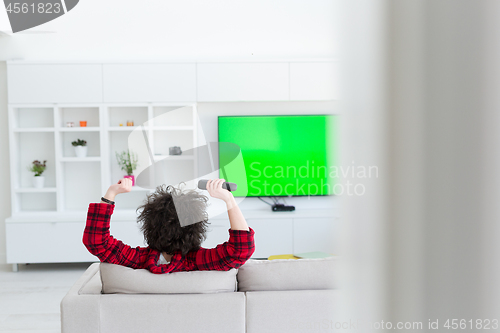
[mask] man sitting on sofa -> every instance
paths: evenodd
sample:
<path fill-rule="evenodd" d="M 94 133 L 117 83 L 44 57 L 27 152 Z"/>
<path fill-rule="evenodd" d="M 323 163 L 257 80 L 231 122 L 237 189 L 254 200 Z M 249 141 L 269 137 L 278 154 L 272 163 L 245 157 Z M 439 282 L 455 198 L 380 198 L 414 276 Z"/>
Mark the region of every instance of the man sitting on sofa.
<path fill-rule="evenodd" d="M 211 196 L 225 201 L 231 226 L 229 230 L 229 240 L 211 249 L 202 248 L 201 243 L 206 237 L 206 231 L 208 224 L 208 215 L 206 211 L 208 197 L 193 190 L 186 191 L 170 186 L 159 186 L 154 193 L 150 194 L 143 205 L 138 208 L 143 210 L 138 217 L 148 247 L 131 247 L 111 236 L 109 230 L 116 195 L 132 191 L 132 181 L 127 178 L 120 180 L 117 184 L 111 185 L 100 203 L 91 203 L 89 206 L 86 225 L 83 236 L 83 243 L 89 251 L 103 262 L 117 264 L 137 269 L 147 269 L 153 273 L 158 274 L 182 271 L 207 270 L 220 270 L 224 271 L 240 267 L 250 258 L 254 251 L 254 230 L 249 227 L 231 192 L 222 188 L 225 179 L 208 180 L 207 190 Z M 191 218 L 196 217 L 193 222 L 183 227 L 179 220 L 180 214 L 188 214 Z"/>

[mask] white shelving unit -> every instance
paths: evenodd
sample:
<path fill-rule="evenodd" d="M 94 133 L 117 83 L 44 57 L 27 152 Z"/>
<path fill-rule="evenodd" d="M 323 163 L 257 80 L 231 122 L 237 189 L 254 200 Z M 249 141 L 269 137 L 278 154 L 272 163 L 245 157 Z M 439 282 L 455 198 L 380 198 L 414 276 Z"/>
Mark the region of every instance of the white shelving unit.
<path fill-rule="evenodd" d="M 9 104 L 9 126 L 12 214 L 6 221 L 7 262 L 12 263 L 16 272 L 18 263 L 95 261 L 95 257 L 85 249 L 81 240 L 89 203 L 97 202 L 111 184 L 116 182 L 125 175 L 118 165 L 115 153 L 129 149 L 129 136 L 146 134 L 151 153 L 143 146 L 148 155 L 141 170 L 153 163 L 165 160 L 163 174 L 195 183 L 197 172 L 197 155 L 168 156 L 170 146 L 180 146 L 184 152 L 194 148 L 197 141 L 197 122 L 196 103 L 126 104 Z M 143 239 L 136 224 L 136 209 L 153 189 L 134 186 L 131 192 L 118 199 L 113 218 L 112 233 L 129 244 L 143 244 Z M 40 189 L 34 188 L 31 182 L 33 175 L 28 168 L 34 160 L 47 161 L 47 168 L 45 172 L 45 187 Z M 71 142 L 77 139 L 87 140 L 88 153 L 86 158 L 76 158 Z M 168 184 L 177 184 L 164 177 L 155 179 L 154 185 L 163 180 Z M 87 121 L 87 127 L 78 127 L 81 119 Z M 73 122 L 77 127 L 66 127 L 66 122 Z M 126 126 L 127 120 L 133 121 L 135 126 Z M 131 150 L 144 156 L 145 151 L 139 152 Z"/>
<path fill-rule="evenodd" d="M 138 127 L 144 128 L 149 140 L 151 151 L 155 162 L 165 159 L 172 165 L 171 173 L 188 181 L 196 177 L 197 159 L 195 155 L 168 156 L 169 147 L 176 145 L 185 151 L 194 147 L 196 141 L 196 103 L 138 104 L 124 104 L 50 104 L 9 105 L 9 111 L 12 211 L 12 219 L 22 217 L 25 213 L 38 212 L 51 212 L 58 213 L 86 211 L 89 202 L 96 202 L 106 190 L 108 186 L 123 177 L 124 173 L 117 164 L 115 153 L 128 149 L 128 136 Z M 40 189 L 33 188 L 31 184 L 32 173 L 27 169 L 34 160 L 47 160 L 47 168 L 44 174 L 46 179 L 44 188 Z M 135 187 L 125 201 L 117 205 L 117 210 L 130 211 L 137 208 L 151 189 Z M 71 142 L 77 139 L 87 140 L 88 153 L 86 158 L 76 158 Z M 81 120 L 87 121 L 87 127 L 78 127 Z M 76 127 L 66 127 L 66 122 L 73 122 Z M 133 121 L 135 126 L 126 126 L 127 121 Z"/>
<path fill-rule="evenodd" d="M 338 98 L 338 59 L 273 60 L 265 61 L 150 63 L 94 63 L 7 61 L 12 216 L 6 219 L 7 262 L 17 267 L 17 263 L 72 262 L 87 262 L 97 260 L 83 247 L 82 240 L 88 204 L 97 201 L 110 184 L 123 177 L 124 173 L 117 165 L 115 152 L 128 149 L 128 139 L 136 135 L 148 137 L 150 151 L 144 160 L 144 146 L 140 146 L 142 168 L 149 163 L 160 163 L 162 168 L 149 169 L 149 175 L 175 185 L 179 179 L 196 181 L 198 160 L 196 155 L 191 153 L 197 142 L 196 102 L 332 101 Z M 317 232 L 326 235 L 334 227 L 329 221 L 332 212 L 325 210 L 320 217 L 314 209 L 294 214 L 255 213 L 252 209 L 243 213 L 256 231 L 257 257 L 292 251 L 335 250 L 327 236 L 317 238 Z M 135 210 L 151 189 L 134 187 L 132 191 L 118 200 L 111 227 L 113 236 L 132 246 L 144 245 L 143 235 L 137 227 Z M 212 229 L 202 247 L 212 247 L 227 240 L 228 220 L 214 216 Z M 34 159 L 47 160 L 45 188 L 33 189 L 28 168 Z M 88 158 L 76 158 L 71 142 L 81 138 L 88 142 Z M 179 156 L 168 156 L 170 146 L 180 146 L 184 153 Z M 87 127 L 79 127 L 79 120 L 87 120 Z M 127 120 L 133 120 L 136 126 L 126 127 Z M 67 128 L 65 122 L 73 122 L 77 127 Z M 275 240 L 275 230 L 281 230 L 280 238 Z M 309 228 L 311 219 L 315 228 Z"/>

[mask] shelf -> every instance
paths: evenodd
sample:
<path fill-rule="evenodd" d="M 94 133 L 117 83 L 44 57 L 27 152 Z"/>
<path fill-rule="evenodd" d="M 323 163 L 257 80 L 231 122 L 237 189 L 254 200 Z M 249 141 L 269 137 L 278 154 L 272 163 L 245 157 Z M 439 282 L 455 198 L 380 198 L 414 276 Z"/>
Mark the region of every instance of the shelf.
<path fill-rule="evenodd" d="M 11 184 L 13 189 L 25 189 L 32 188 L 33 174 L 28 168 L 31 167 L 34 160 L 42 161 L 47 161 L 47 167 L 43 175 L 45 178 L 45 187 L 55 187 L 56 181 L 56 168 L 57 168 L 55 148 L 54 144 L 55 136 L 53 132 L 23 132 L 15 133 L 13 140 L 13 149 L 15 153 L 15 157 L 11 157 L 15 162 L 16 167 L 11 170 L 11 176 L 13 181 Z M 16 207 L 12 210 L 16 212 Z"/>
<path fill-rule="evenodd" d="M 56 192 L 56 188 L 54 187 L 36 188 L 31 188 L 27 187 L 25 188 L 19 188 L 15 189 L 15 192 L 18 193 L 39 193 Z"/>
<path fill-rule="evenodd" d="M 32 128 L 15 128 L 14 127 L 13 132 L 23 133 L 30 132 L 54 132 L 54 128 L 52 127 L 40 127 L 38 128 L 34 127 L 30 127 Z"/>
<path fill-rule="evenodd" d="M 154 161 L 160 163 L 162 167 L 154 169 L 160 183 L 176 184 L 187 179 L 192 179 L 196 169 L 195 155 L 188 155 L 187 147 L 193 147 L 196 139 L 195 106 L 174 105 L 170 106 L 148 104 L 146 105 L 61 105 L 33 107 L 29 106 L 9 106 L 9 117 L 12 116 L 14 121 L 9 123 L 14 134 L 14 147 L 11 156 L 15 163 L 12 197 L 13 215 L 23 217 L 30 221 L 66 221 L 64 217 L 76 221 L 83 221 L 89 203 L 98 199 L 109 185 L 123 177 L 124 173 L 117 164 L 115 153 L 129 149 L 140 150 L 142 146 L 129 148 L 130 142 L 136 132 L 143 140 L 142 129 L 146 130 L 151 150 L 154 155 Z M 129 194 L 120 199 L 115 208 L 118 216 L 127 221 L 134 219 L 137 215 L 135 211 L 155 189 L 134 186 Z M 45 187 L 40 189 L 32 187 L 32 173 L 28 172 L 27 168 L 35 159 L 48 161 L 45 176 Z M 77 158 L 72 142 L 78 139 L 87 141 L 88 152 L 85 158 Z M 174 146 L 186 147 L 183 155 L 169 155 L 169 148 Z M 88 122 L 86 127 L 79 127 L 80 119 Z M 126 126 L 127 120 L 134 121 L 135 126 Z M 75 127 L 66 127 L 67 122 L 73 122 Z M 81 179 L 88 180 L 82 183 Z"/>
<path fill-rule="evenodd" d="M 76 126 L 72 128 L 79 128 L 80 121 L 87 121 L 87 128 L 97 128 L 100 126 L 100 122 L 99 107 L 95 106 L 91 107 L 73 107 L 63 106 L 59 108 L 59 123 L 61 128 L 69 128 L 65 126 L 69 122 L 71 122 Z"/>
<path fill-rule="evenodd" d="M 145 127 L 139 126 L 112 126 L 107 128 L 110 131 L 132 131 L 140 127 L 141 129 L 144 128 L 145 130 L 149 130 L 149 129 L 162 131 L 181 130 L 192 130 L 195 128 L 192 126 L 152 126 L 154 127 L 148 126 L 143 126 Z"/>
<path fill-rule="evenodd" d="M 108 127 L 108 130 L 111 131 L 132 131 L 141 126 L 111 126 L 113 127 Z M 149 129 L 149 128 L 145 126 L 144 129 Z"/>
<path fill-rule="evenodd" d="M 87 141 L 87 157 L 97 157 L 101 156 L 101 133 L 99 130 L 95 131 L 90 131 L 61 131 L 59 137 L 59 143 L 61 150 L 58 156 L 65 158 L 76 157 L 75 148 L 71 143 L 79 139 Z"/>
<path fill-rule="evenodd" d="M 195 128 L 192 126 L 153 126 L 152 129 L 155 130 L 165 131 L 166 130 L 192 130 Z"/>
<path fill-rule="evenodd" d="M 100 131 L 100 127 L 62 127 L 58 129 L 60 130 L 58 131 L 65 132 L 96 132 Z"/>
<path fill-rule="evenodd" d="M 64 200 L 60 206 L 60 209 L 64 211 L 74 211 L 87 210 L 90 202 L 99 202 L 102 195 L 101 176 L 101 163 L 66 163 L 63 169 L 64 171 L 61 178 L 62 184 L 62 188 L 64 195 Z M 92 157 L 88 157 L 83 159 L 79 159 L 79 161 L 88 161 Z"/>
<path fill-rule="evenodd" d="M 148 106 L 112 106 L 108 108 L 107 116 L 108 114 L 108 120 L 107 125 L 110 127 L 120 127 L 119 124 L 127 125 L 127 121 L 133 121 L 136 126 L 129 126 L 134 128 L 146 123 L 149 119 L 148 114 Z M 124 126 L 122 127 L 128 127 Z"/>
<path fill-rule="evenodd" d="M 55 189 L 49 192 L 41 192 L 42 189 L 20 188 L 28 191 L 21 191 L 16 193 L 16 198 L 19 204 L 18 209 L 15 209 L 16 213 L 31 212 L 57 212 L 56 193 Z M 31 190 L 38 190 L 36 191 L 29 191 Z"/>
<path fill-rule="evenodd" d="M 119 198 L 117 198 L 115 206 L 115 210 L 124 211 L 134 210 L 143 204 L 147 197 L 152 191 L 134 186 L 131 192 L 127 193 L 123 193 Z M 115 218 L 115 216 L 112 217 Z"/>
<path fill-rule="evenodd" d="M 87 157 L 83 158 L 73 157 L 63 157 L 59 160 L 62 162 L 99 162 L 101 161 L 101 157 Z"/>
<path fill-rule="evenodd" d="M 190 130 L 155 130 L 152 137 L 150 139 L 154 148 L 153 149 L 155 156 L 169 156 L 169 147 L 179 146 L 184 153 L 196 146 L 194 139 L 194 131 Z"/>
<path fill-rule="evenodd" d="M 270 207 L 268 208 L 264 206 L 264 207 L 256 209 L 241 209 L 242 214 L 244 215 L 247 220 L 254 219 L 274 219 L 305 218 L 309 218 L 313 219 L 320 218 L 331 218 L 332 220 L 336 217 L 334 212 L 330 209 L 321 208 L 319 209 L 302 209 L 301 207 L 297 207 L 298 210 L 292 211 L 282 212 L 278 212 L 272 211 Z M 210 220 L 227 220 L 227 214 L 221 214 L 220 211 L 215 211 L 213 207 L 206 209 Z M 246 201 L 250 198 L 245 198 Z"/>
<path fill-rule="evenodd" d="M 78 210 L 66 210 L 62 212 L 56 212 L 51 210 L 34 212 L 26 211 L 18 213 L 6 219 L 6 223 L 43 222 L 61 222 L 65 223 L 72 222 L 80 222 L 85 221 L 87 214 L 87 209 L 82 209 Z M 269 209 L 243 209 L 242 212 L 246 219 L 268 219 L 310 218 L 314 219 L 321 218 L 328 218 L 332 219 L 332 223 L 338 218 L 331 209 L 302 209 L 292 212 L 273 212 Z M 115 208 L 113 215 L 113 223 L 118 223 L 122 221 L 132 221 L 136 220 L 138 214 L 135 210 L 135 208 Z M 211 208 L 208 211 L 210 221 L 212 226 L 226 226 L 228 230 L 230 226 L 227 220 L 227 213 L 223 214 L 215 214 Z M 97 200 L 87 202 L 89 203 L 93 202 L 97 203 Z M 122 194 L 124 199 L 126 194 Z"/>
<path fill-rule="evenodd" d="M 155 127 L 189 127 L 193 126 L 193 115 L 192 108 L 188 106 L 153 106 L 153 119 Z"/>
<path fill-rule="evenodd" d="M 24 107 L 14 107 L 12 112 L 13 120 L 14 130 L 19 129 L 31 129 L 52 128 L 55 126 L 54 121 L 54 109 L 51 107 L 40 107 L 26 106 Z"/>
<path fill-rule="evenodd" d="M 48 222 L 57 223 L 69 223 L 76 222 L 85 224 L 85 219 L 86 221 L 88 211 L 86 206 L 86 209 L 79 209 L 65 210 L 58 212 L 49 210 L 45 211 L 25 211 L 17 213 L 6 219 L 6 223 L 44 223 Z M 135 221 L 138 215 L 135 209 L 115 209 L 113 215 L 113 223 L 119 223 L 123 221 Z M 99 203 L 98 199 L 87 203 Z"/>
<path fill-rule="evenodd" d="M 193 160 L 195 156 L 191 155 L 155 155 L 154 158 L 155 161 L 164 160 L 162 159 L 167 159 L 172 161 L 177 160 Z"/>
<path fill-rule="evenodd" d="M 131 191 L 134 192 L 150 192 L 153 190 L 149 189 L 146 189 L 141 187 L 135 186 L 133 186 Z"/>

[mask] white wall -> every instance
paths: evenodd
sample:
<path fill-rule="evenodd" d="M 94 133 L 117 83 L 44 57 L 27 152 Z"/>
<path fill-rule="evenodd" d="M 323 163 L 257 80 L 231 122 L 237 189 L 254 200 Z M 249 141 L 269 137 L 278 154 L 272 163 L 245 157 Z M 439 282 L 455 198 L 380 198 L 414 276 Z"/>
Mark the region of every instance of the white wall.
<path fill-rule="evenodd" d="M 5 238 L 5 219 L 10 216 L 11 210 L 10 185 L 10 176 L 8 138 L 8 116 L 6 100 L 7 100 L 7 89 L 6 66 L 5 62 L 0 62 L 0 154 L 1 158 L 0 167 L 0 173 L 1 177 L 0 186 L 0 264 L 6 263 Z"/>
<path fill-rule="evenodd" d="M 176 1 L 170 0 L 150 0 L 143 2 L 128 0 L 86 0 L 81 2 L 69 13 L 36 29 L 56 32 L 45 34 L 18 34 L 7 37 L 0 37 L 0 155 L 4 158 L 0 164 L 0 175 L 9 176 L 8 161 L 6 70 L 3 60 L 16 59 L 52 61 L 102 61 L 229 60 L 240 60 L 320 58 L 329 58 L 337 56 L 337 44 L 335 2 L 331 0 L 236 1 L 232 0 L 205 1 L 197 0 Z M 5 218 L 10 216 L 9 182 L 3 178 L 0 188 L 0 264 L 5 263 Z M 324 103 L 299 104 L 287 103 L 257 103 L 249 107 L 259 106 L 261 112 L 271 111 L 282 112 L 287 109 L 299 110 L 301 106 L 311 106 L 312 113 L 332 108 Z M 209 118 L 213 117 L 216 110 L 224 108 L 224 112 L 247 112 L 247 106 L 241 104 L 232 110 L 220 104 L 203 104 L 199 110 Z M 6 20 L 5 12 L 0 12 L 0 24 Z"/>

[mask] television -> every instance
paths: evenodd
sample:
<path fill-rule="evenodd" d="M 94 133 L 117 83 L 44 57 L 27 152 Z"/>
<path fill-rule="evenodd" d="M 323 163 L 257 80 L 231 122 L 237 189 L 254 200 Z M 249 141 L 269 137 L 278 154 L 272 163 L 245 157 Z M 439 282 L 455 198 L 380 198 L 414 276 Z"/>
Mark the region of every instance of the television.
<path fill-rule="evenodd" d="M 233 192 L 233 196 L 255 197 L 278 196 L 305 196 L 328 195 L 333 194 L 334 180 L 330 171 L 333 166 L 337 164 L 338 150 L 337 144 L 338 124 L 338 116 L 330 115 L 246 115 L 242 116 L 218 116 L 218 143 L 227 142 L 238 145 L 243 163 L 231 163 L 231 152 L 225 150 L 226 145 L 220 144 L 219 153 L 219 177 L 237 184 L 237 190 Z"/>

